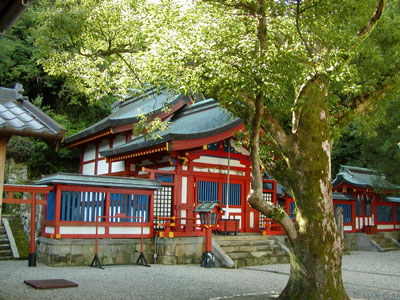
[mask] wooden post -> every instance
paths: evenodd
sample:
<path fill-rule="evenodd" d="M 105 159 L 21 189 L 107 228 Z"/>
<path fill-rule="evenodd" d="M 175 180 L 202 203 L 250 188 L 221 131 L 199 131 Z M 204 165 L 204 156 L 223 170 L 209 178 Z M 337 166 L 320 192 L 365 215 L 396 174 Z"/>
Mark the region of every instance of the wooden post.
<path fill-rule="evenodd" d="M 336 222 L 339 233 L 342 239 L 344 238 L 344 211 L 343 207 L 337 207 L 336 210 Z"/>
<path fill-rule="evenodd" d="M 2 212 L 3 194 L 4 174 L 5 169 L 6 151 L 6 146 L 8 141 L 8 137 L 6 136 L 0 136 L 0 223 L 1 225 Z"/>
<path fill-rule="evenodd" d="M 30 225 L 30 250 L 28 260 L 28 266 L 31 267 L 36 267 L 36 240 L 35 242 L 36 236 L 36 193 L 32 191 L 31 196 L 31 212 L 30 216 L 31 220 Z"/>

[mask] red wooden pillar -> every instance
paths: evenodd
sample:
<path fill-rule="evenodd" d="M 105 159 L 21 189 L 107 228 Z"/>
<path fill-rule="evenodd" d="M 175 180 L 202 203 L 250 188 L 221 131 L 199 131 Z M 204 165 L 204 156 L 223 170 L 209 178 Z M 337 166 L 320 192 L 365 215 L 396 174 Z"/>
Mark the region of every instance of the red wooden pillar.
<path fill-rule="evenodd" d="M 62 195 L 61 191 L 61 187 L 58 185 L 56 185 L 55 207 L 54 226 L 54 237 L 56 238 L 60 238 L 60 223 L 61 205 L 61 195 Z"/>
<path fill-rule="evenodd" d="M 106 218 L 102 218 L 101 217 L 100 222 L 103 222 L 105 229 L 104 233 L 106 237 L 109 235 L 109 230 L 110 220 L 109 216 L 111 201 L 111 191 L 107 191 L 105 197 L 104 202 L 105 200 L 104 211 L 104 217 Z"/>
<path fill-rule="evenodd" d="M 28 259 L 28 266 L 31 267 L 35 267 L 36 265 L 36 259 L 35 242 L 36 234 L 35 236 L 36 228 L 36 193 L 32 191 L 31 196 L 31 210 L 30 219 L 31 217 L 30 224 L 30 251 Z"/>

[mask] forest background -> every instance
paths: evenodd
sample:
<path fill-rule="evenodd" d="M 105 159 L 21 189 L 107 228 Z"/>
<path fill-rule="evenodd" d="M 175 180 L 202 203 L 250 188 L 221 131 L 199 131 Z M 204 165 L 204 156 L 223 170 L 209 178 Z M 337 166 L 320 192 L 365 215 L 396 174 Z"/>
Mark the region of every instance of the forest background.
<path fill-rule="evenodd" d="M 79 91 L 74 81 L 66 76 L 48 74 L 44 71 L 40 61 L 43 56 L 41 48 L 35 47 L 36 31 L 42 14 L 49 4 L 47 0 L 35 1 L 4 37 L 0 41 L 0 86 L 12 88 L 15 83 L 23 83 L 24 93 L 30 100 L 67 129 L 67 136 L 75 133 L 106 117 L 111 111 L 111 104 L 121 99 L 118 95 L 105 96 L 100 99 L 95 99 Z M 332 156 L 332 173 L 333 179 L 339 170 L 341 164 L 372 168 L 385 175 L 392 184 L 400 184 L 400 175 L 392 163 L 400 161 L 400 100 L 391 98 L 382 104 L 379 109 L 352 120 L 342 136 L 334 144 Z M 13 137 L 8 144 L 7 151 L 7 158 L 27 165 L 29 179 L 34 181 L 42 175 L 58 172 L 78 172 L 80 155 L 77 150 L 66 148 L 62 144 L 56 152 L 40 139 Z M 205 97 L 216 97 L 210 94 Z"/>

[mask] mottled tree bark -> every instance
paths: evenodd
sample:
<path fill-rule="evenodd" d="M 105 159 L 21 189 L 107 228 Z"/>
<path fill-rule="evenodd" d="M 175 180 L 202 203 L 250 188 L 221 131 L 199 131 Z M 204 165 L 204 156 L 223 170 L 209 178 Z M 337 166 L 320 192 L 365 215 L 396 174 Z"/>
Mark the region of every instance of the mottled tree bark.
<path fill-rule="evenodd" d="M 270 165 L 271 170 L 277 182 L 283 182 L 295 200 L 296 208 L 296 222 L 287 222 L 288 216 L 272 207 L 267 208 L 259 196 L 260 189 L 257 183 L 252 185 L 253 191 L 249 198 L 251 205 L 266 214 L 277 220 L 285 229 L 291 244 L 290 262 L 291 266 L 289 281 L 278 299 L 314 300 L 329 299 L 349 299 L 343 287 L 341 267 L 343 244 L 334 219 L 331 184 L 331 143 L 328 114 L 326 107 L 327 88 L 323 80 L 316 78 L 307 83 L 299 94 L 300 100 L 293 115 L 293 131 L 289 138 L 282 139 L 287 144 L 282 144 L 282 153 L 285 153 L 286 171 L 276 170 Z M 257 142 L 259 133 L 253 130 L 251 137 L 251 144 Z M 253 182 L 262 181 L 253 165 Z M 258 151 L 251 151 L 252 163 L 256 163 Z M 254 122 L 260 117 L 265 115 L 263 111 L 254 114 Z"/>

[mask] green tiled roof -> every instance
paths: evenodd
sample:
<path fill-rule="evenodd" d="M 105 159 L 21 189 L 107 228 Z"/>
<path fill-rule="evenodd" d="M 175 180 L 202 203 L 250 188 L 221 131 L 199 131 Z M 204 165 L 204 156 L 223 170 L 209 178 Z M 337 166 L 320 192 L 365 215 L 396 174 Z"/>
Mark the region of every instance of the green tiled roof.
<path fill-rule="evenodd" d="M 32 104 L 25 98 L 21 95 L 22 88 L 18 83 L 14 89 L 0 87 L 0 133 L 7 135 L 12 135 L 31 136 L 55 140 L 62 140 L 66 131 L 63 127 Z"/>
<path fill-rule="evenodd" d="M 121 154 L 162 144 L 166 142 L 181 140 L 185 140 L 198 139 L 215 135 L 236 127 L 242 123 L 241 119 L 233 117 L 229 112 L 219 107 L 214 99 L 209 99 L 191 105 L 187 105 L 179 110 L 169 119 L 170 125 L 168 129 L 158 132 L 160 138 L 154 139 L 146 139 L 142 136 L 132 140 L 125 144 L 108 150 L 100 151 L 101 156 L 109 156 Z"/>
<path fill-rule="evenodd" d="M 193 211 L 194 212 L 208 212 L 214 209 L 214 207 L 218 205 L 220 203 L 217 201 L 215 202 L 204 202 L 198 205 Z"/>
<path fill-rule="evenodd" d="M 103 187 L 135 189 L 155 190 L 161 188 L 159 181 L 147 179 L 137 178 L 132 178 L 113 176 L 84 175 L 80 174 L 64 173 L 59 173 L 57 174 L 50 175 L 41 178 L 36 184 L 41 185 L 53 185 L 58 184 L 75 185 L 82 186 Z"/>
<path fill-rule="evenodd" d="M 337 192 L 333 192 L 332 195 L 333 200 L 345 200 L 352 201 L 357 200 L 350 194 L 341 193 Z"/>
<path fill-rule="evenodd" d="M 379 186 L 380 189 L 387 186 L 387 189 L 400 189 L 400 187 L 389 184 L 385 179 L 385 177 L 377 174 L 373 169 L 367 168 L 349 166 L 345 165 L 341 165 L 339 172 L 336 177 L 332 183 L 333 187 L 337 186 L 342 183 L 346 183 L 352 186 L 363 188 L 373 188 Z"/>
<path fill-rule="evenodd" d="M 70 144 L 94 134 L 99 133 L 109 128 L 112 128 L 116 126 L 128 124 L 133 124 L 139 121 L 139 115 L 154 115 L 161 111 L 165 105 L 173 105 L 182 99 L 187 104 L 190 100 L 189 98 L 181 94 L 172 93 L 166 90 L 158 92 L 154 89 L 151 89 L 139 96 L 130 98 L 118 103 L 117 104 L 114 110 L 108 117 L 81 131 L 65 139 L 65 144 Z"/>

